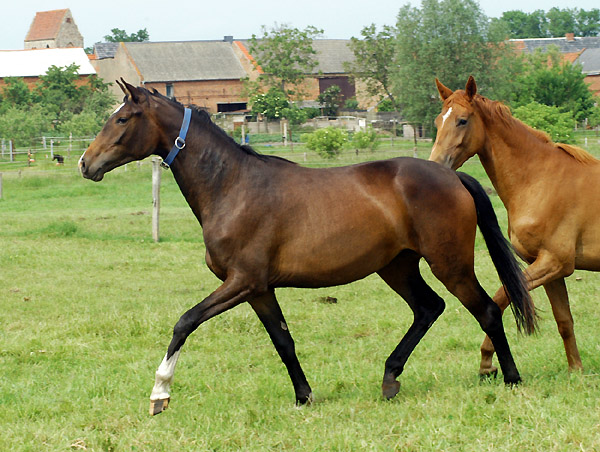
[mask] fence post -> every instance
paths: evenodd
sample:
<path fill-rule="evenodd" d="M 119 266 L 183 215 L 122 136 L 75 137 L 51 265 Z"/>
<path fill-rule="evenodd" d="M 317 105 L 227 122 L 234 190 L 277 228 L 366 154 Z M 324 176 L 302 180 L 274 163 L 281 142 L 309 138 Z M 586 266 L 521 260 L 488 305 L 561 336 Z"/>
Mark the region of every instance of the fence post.
<path fill-rule="evenodd" d="M 152 223 L 152 236 L 154 241 L 157 242 L 159 241 L 159 222 L 160 200 L 160 190 L 161 174 L 160 159 L 157 157 L 152 157 L 152 194 L 153 200 Z"/>
<path fill-rule="evenodd" d="M 13 147 L 13 140 L 9 140 L 9 154 L 10 158 L 9 160 L 10 162 L 14 162 Z"/>
<path fill-rule="evenodd" d="M 0 171 L 0 199 L 4 198 L 3 197 L 3 183 L 2 174 Z"/>

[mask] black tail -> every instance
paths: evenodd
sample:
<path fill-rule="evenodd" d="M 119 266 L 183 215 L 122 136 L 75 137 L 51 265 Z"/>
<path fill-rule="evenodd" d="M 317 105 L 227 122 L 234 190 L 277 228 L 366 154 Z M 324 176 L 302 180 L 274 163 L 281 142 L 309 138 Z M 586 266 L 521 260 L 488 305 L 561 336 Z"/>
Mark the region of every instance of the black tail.
<path fill-rule="evenodd" d="M 476 208 L 478 225 L 488 248 L 492 261 L 498 273 L 510 303 L 511 308 L 515 317 L 518 330 L 530 334 L 536 331 L 537 317 L 534 305 L 528 290 L 526 281 L 520 266 L 513 253 L 511 244 L 506 240 L 501 231 L 490 199 L 483 188 L 476 179 L 464 173 L 457 172 L 459 178 L 474 200 Z"/>

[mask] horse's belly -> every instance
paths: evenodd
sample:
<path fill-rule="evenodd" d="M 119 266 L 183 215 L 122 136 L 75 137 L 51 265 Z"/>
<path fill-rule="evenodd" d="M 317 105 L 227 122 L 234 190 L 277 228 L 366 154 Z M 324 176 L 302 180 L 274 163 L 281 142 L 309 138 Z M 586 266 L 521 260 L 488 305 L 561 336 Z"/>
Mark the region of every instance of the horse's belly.
<path fill-rule="evenodd" d="M 580 239 L 577 243 L 576 248 L 575 268 L 585 270 L 596 271 L 600 271 L 600 227 L 595 230 L 589 230 L 582 234 Z"/>
<path fill-rule="evenodd" d="M 375 239 L 365 238 L 361 240 L 359 236 L 347 236 L 342 240 L 333 240 L 329 242 L 321 242 L 307 243 L 297 248 L 284 250 L 276 261 L 273 273 L 276 277 L 278 285 L 286 285 L 302 287 L 319 287 L 345 284 L 365 277 L 379 270 L 389 263 L 401 250 L 396 240 L 391 241 L 381 238 Z"/>

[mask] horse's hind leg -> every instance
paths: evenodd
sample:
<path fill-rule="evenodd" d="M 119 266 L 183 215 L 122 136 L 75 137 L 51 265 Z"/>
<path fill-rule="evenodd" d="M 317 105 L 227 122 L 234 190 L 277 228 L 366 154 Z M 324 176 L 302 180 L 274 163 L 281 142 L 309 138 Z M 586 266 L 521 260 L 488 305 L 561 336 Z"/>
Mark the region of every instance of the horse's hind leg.
<path fill-rule="evenodd" d="M 260 297 L 249 302 L 263 324 L 288 371 L 295 391 L 297 405 L 312 402 L 312 393 L 296 355 L 294 343 L 273 290 L 272 290 Z"/>
<path fill-rule="evenodd" d="M 544 284 L 544 288 L 550 301 L 553 313 L 558 329 L 559 333 L 562 337 L 570 371 L 579 371 L 583 369 L 582 362 L 579 353 L 574 332 L 574 324 L 571 312 L 568 298 L 568 294 L 564 278 L 560 278 Z"/>
<path fill-rule="evenodd" d="M 504 377 L 505 384 L 519 383 L 521 379 L 512 356 L 502 323 L 502 311 L 492 300 L 480 285 L 476 278 L 471 265 L 462 265 L 463 271 L 458 271 L 461 267 L 459 262 L 454 262 L 451 270 L 446 270 L 450 267 L 431 266 L 433 273 L 447 288 L 452 294 L 456 296 L 476 319 L 484 332 L 488 335 L 496 351 Z"/>
<path fill-rule="evenodd" d="M 378 272 L 384 281 L 396 292 L 403 297 L 412 309 L 414 316 L 413 323 L 401 341 L 386 361 L 382 387 L 383 396 L 388 399 L 392 398 L 398 393 L 400 384 L 396 379 L 403 371 L 405 363 L 416 346 L 434 322 L 444 310 L 445 305 L 443 301 L 426 283 L 421 276 L 418 265 L 420 257 L 413 253 L 410 254 L 401 254 L 387 266 Z"/>

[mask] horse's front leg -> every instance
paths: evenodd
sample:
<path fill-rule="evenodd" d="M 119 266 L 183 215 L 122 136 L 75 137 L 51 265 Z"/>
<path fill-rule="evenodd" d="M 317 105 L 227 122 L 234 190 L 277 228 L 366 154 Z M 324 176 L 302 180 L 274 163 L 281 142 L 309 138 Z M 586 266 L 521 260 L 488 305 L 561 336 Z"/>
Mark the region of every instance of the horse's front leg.
<path fill-rule="evenodd" d="M 273 290 L 249 302 L 263 324 L 288 371 L 295 391 L 296 401 L 298 405 L 312 402 L 313 397 L 311 389 L 306 379 L 297 357 L 295 350 L 295 345 Z"/>
<path fill-rule="evenodd" d="M 175 326 L 172 339 L 166 354 L 155 375 L 155 383 L 150 398 L 150 415 L 157 415 L 167 408 L 170 398 L 169 391 L 173 380 L 175 368 L 181 349 L 187 338 L 201 324 L 207 320 L 247 300 L 252 292 L 246 284 L 242 284 L 240 280 L 235 278 L 228 278 L 218 289 L 198 304 L 183 314 Z"/>

